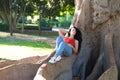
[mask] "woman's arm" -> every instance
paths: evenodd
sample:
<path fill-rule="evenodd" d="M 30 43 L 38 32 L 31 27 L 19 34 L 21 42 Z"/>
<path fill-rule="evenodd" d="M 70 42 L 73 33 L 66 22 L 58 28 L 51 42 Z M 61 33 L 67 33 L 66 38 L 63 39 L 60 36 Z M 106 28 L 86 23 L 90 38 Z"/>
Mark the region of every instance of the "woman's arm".
<path fill-rule="evenodd" d="M 65 36 L 66 38 L 68 35 L 67 36 L 68 31 L 62 29 L 58 31 L 59 35 L 63 37 Z M 66 35 L 65 35 L 65 34 L 66 34 Z"/>
<path fill-rule="evenodd" d="M 77 54 L 78 52 L 78 47 L 79 43 L 76 39 L 75 41 L 75 46 L 74 48 L 71 44 L 70 46 L 72 47 L 74 53 Z"/>

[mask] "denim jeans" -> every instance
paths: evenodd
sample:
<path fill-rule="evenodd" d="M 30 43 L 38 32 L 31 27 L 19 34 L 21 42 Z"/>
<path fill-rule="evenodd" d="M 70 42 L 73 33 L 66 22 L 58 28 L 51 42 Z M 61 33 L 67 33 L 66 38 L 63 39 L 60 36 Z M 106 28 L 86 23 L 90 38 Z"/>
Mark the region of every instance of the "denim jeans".
<path fill-rule="evenodd" d="M 69 56 L 73 55 L 72 54 L 72 49 L 68 44 L 64 42 L 63 38 L 60 36 L 58 36 L 56 40 L 56 54 L 55 52 L 56 56 L 62 55 Z"/>

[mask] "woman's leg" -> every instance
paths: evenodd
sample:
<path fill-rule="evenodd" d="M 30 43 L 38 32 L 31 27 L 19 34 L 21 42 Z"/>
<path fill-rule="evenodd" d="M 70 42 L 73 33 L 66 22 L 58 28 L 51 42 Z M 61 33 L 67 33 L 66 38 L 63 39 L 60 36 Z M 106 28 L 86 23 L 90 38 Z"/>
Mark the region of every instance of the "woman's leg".
<path fill-rule="evenodd" d="M 63 55 L 67 56 L 71 56 L 73 51 L 72 52 L 72 48 L 68 45 L 67 45 L 64 50 Z"/>
<path fill-rule="evenodd" d="M 63 41 L 63 42 L 60 43 L 58 48 L 56 50 L 55 56 L 59 56 L 60 55 L 64 52 L 64 55 L 68 56 L 72 55 L 72 48 Z"/>
<path fill-rule="evenodd" d="M 58 36 L 56 40 L 56 48 L 55 46 L 56 50 L 59 46 L 62 41 L 63 43 L 63 38 L 60 36 Z"/>
<path fill-rule="evenodd" d="M 65 51 L 67 56 L 69 55 L 69 57 L 72 53 L 72 48 L 64 42 L 62 37 L 60 35 L 56 40 L 56 49 L 55 47 L 56 52 L 54 56 L 55 57 L 53 57 L 48 61 L 51 63 L 55 63 L 56 61 L 60 61 L 61 60 L 61 56 L 58 55 L 60 55 L 64 52 L 62 51 Z"/>

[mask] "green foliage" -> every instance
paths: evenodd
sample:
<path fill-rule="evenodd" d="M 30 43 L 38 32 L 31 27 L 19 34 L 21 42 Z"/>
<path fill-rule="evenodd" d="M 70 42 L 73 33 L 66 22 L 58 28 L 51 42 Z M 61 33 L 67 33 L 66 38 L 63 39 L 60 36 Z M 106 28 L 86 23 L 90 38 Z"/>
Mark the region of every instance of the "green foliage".
<path fill-rule="evenodd" d="M 57 19 L 52 19 L 48 20 L 48 25 L 52 28 L 54 26 L 58 26 L 59 22 Z"/>
<path fill-rule="evenodd" d="M 17 23 L 22 23 L 22 18 L 24 18 L 24 23 L 28 22 L 27 21 L 26 17 L 22 17 L 22 15 L 19 19 L 19 22 Z"/>
<path fill-rule="evenodd" d="M 0 58 L 0 60 L 6 60 L 8 59 L 2 58 Z"/>
<path fill-rule="evenodd" d="M 63 14 L 66 14 L 66 10 L 69 14 L 73 15 L 74 13 L 75 8 L 74 4 L 74 0 L 61 0 L 62 4 L 60 12 L 63 12 Z"/>
<path fill-rule="evenodd" d="M 71 23 L 72 22 L 66 21 L 62 21 L 61 23 L 60 21 L 59 27 L 61 27 L 67 29 L 68 29 Z"/>
<path fill-rule="evenodd" d="M 18 21 L 20 17 L 20 16 L 24 14 L 26 7 L 26 3 L 27 5 L 28 0 L 0 0 L 0 9 L 1 17 L 4 23 L 7 24 L 10 29 L 9 28 L 10 32 L 10 33 L 12 37 L 13 30 L 11 29 L 14 29 L 15 31 L 16 27 L 17 23 L 18 25 Z"/>
<path fill-rule="evenodd" d="M 41 15 L 45 18 L 49 18 L 47 17 L 51 18 L 55 18 L 56 16 L 60 16 L 60 12 L 64 12 L 66 15 L 65 11 L 67 11 L 71 14 L 75 13 L 74 12 L 74 7 L 75 9 L 74 4 L 74 0 L 35 0 L 33 1 L 32 1 L 34 6 L 35 4 L 38 11 L 40 14 Z"/>
<path fill-rule="evenodd" d="M 48 23 L 43 17 L 40 21 L 41 28 L 42 27 L 49 27 Z"/>
<path fill-rule="evenodd" d="M 6 24 L 0 23 L 0 31 L 8 31 L 9 29 L 9 28 Z"/>
<path fill-rule="evenodd" d="M 32 16 L 34 16 L 34 12 L 36 11 L 36 7 L 35 6 L 30 0 L 26 5 L 26 9 L 25 13 L 26 17 L 27 15 Z"/>
<path fill-rule="evenodd" d="M 32 24 L 32 20 L 30 19 L 28 20 L 26 20 L 25 23 L 28 24 Z"/>
<path fill-rule="evenodd" d="M 59 26 L 58 27 L 66 28 L 70 28 L 68 27 L 70 26 L 72 19 L 74 17 L 69 14 L 65 14 L 67 15 L 63 15 L 61 18 L 60 16 L 58 20 L 59 22 Z"/>
<path fill-rule="evenodd" d="M 33 25 L 35 24 L 31 25 L 33 24 L 29 25 L 24 25 L 24 29 L 27 30 L 38 30 L 38 25 Z M 41 26 L 41 30 L 51 30 L 51 27 L 43 26 Z M 18 25 L 17 28 L 17 29 L 21 29 L 22 27 L 22 25 Z M 44 25 L 46 25 L 45 23 Z"/>
<path fill-rule="evenodd" d="M 22 18 L 20 18 L 21 15 L 26 16 L 31 15 L 29 16 L 34 16 L 35 14 L 39 15 L 44 18 L 46 19 L 44 20 L 42 20 L 41 23 L 41 29 L 44 30 L 51 30 L 52 26 L 55 25 L 59 26 L 60 27 L 65 27 L 69 26 L 70 23 L 71 22 L 65 19 L 62 20 L 64 21 L 57 20 L 59 21 L 54 21 L 54 19 L 58 16 L 63 16 L 63 15 L 68 13 L 73 14 L 75 6 L 74 8 L 74 0 L 11 0 L 12 2 L 12 16 L 10 16 L 10 0 L 0 0 L 0 15 L 3 15 L 1 16 L 0 17 L 3 21 L 4 19 L 4 21 L 10 28 L 9 21 L 10 23 L 9 19 L 10 20 L 9 18 L 11 17 L 14 23 L 12 23 L 13 28 L 16 28 L 16 25 L 18 21 L 19 18 L 20 20 L 19 19 L 20 24 L 22 22 Z M 25 29 L 29 29 L 38 30 L 38 25 L 37 27 L 31 26 L 25 26 Z M 27 21 L 25 18 L 25 23 L 32 23 L 32 21 L 30 20 Z M 5 30 L 6 28 L 7 27 L 2 27 L 2 29 L 0 25 L 0 30 Z M 62 11 L 62 15 L 60 14 Z M 20 27 L 19 27 L 20 29 L 22 28 Z M 7 28 L 8 30 L 10 29 L 8 28 Z M 7 15 L 4 15 L 5 14 Z"/>

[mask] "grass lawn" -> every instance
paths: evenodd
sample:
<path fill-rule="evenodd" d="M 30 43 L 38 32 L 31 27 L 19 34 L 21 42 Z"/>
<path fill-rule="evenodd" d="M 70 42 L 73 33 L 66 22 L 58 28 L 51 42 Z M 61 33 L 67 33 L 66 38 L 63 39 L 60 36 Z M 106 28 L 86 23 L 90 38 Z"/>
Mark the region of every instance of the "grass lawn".
<path fill-rule="evenodd" d="M 42 41 L 38 41 L 28 40 L 18 39 L 10 37 L 0 37 L 0 43 L 1 47 L 3 45 L 7 45 L 11 46 L 9 45 L 20 46 L 24 46 L 36 48 L 40 48 L 44 49 L 49 48 L 47 49 L 52 49 L 52 47 L 46 43 Z"/>
<path fill-rule="evenodd" d="M 19 59 L 31 56 L 42 55 L 42 54 L 46 54 L 50 53 L 53 49 L 53 47 L 52 47 L 46 43 L 42 41 L 28 40 L 19 39 L 12 37 L 0 37 L 0 60 L 3 59 Z"/>
<path fill-rule="evenodd" d="M 54 34 L 47 33 L 43 33 L 39 36 L 51 38 L 57 39 L 56 38 L 58 35 L 58 33 L 52 33 Z"/>

